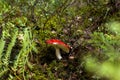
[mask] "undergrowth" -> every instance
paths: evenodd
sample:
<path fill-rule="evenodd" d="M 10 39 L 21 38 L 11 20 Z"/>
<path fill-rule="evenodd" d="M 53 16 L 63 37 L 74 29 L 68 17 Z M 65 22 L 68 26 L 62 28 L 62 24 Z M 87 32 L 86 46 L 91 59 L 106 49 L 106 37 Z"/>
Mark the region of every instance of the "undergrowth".
<path fill-rule="evenodd" d="M 119 49 L 120 45 L 119 43 L 120 39 L 119 34 L 120 32 L 119 25 L 120 5 L 119 7 L 120 2 L 117 0 L 100 0 L 102 1 L 96 0 L 0 0 L 0 58 L 0 79 L 3 80 L 102 80 L 102 78 L 108 77 L 107 70 L 110 76 L 113 72 L 115 74 L 109 78 L 114 79 L 119 78 L 119 71 L 118 73 L 115 65 L 113 65 L 115 61 L 119 64 Z M 56 59 L 54 48 L 46 44 L 45 41 L 52 38 L 59 39 L 68 44 L 72 47 L 69 54 L 65 54 L 62 50 L 61 52 L 64 59 L 60 61 Z M 115 21 L 116 22 L 112 22 L 112 20 Z M 113 71 L 115 70 L 117 73 Z"/>
<path fill-rule="evenodd" d="M 3 32 L 2 37 L 0 41 L 1 46 L 0 50 L 1 48 L 0 52 L 1 50 L 0 55 L 1 53 L 0 58 L 0 63 L 1 61 L 0 68 L 0 72 L 1 70 L 0 76 L 2 79 L 2 76 L 6 76 L 4 75 L 8 76 L 8 79 L 13 80 L 13 75 L 16 75 L 16 70 L 17 72 L 18 70 L 20 75 L 21 73 L 22 77 L 22 78 L 19 78 L 16 76 L 16 78 L 20 79 L 18 80 L 23 80 L 21 79 L 24 78 L 24 80 L 26 80 L 25 73 L 24 75 L 25 71 L 25 66 L 29 64 L 29 67 L 32 67 L 29 62 L 29 55 L 33 53 L 31 52 L 36 52 L 37 54 L 38 50 L 37 52 L 37 48 L 35 48 L 35 43 L 34 43 L 30 29 L 26 28 L 22 30 L 24 31 L 21 32 L 17 30 L 19 29 L 15 28 L 14 28 L 11 33 L 11 36 L 6 38 L 5 38 L 6 36 L 4 34 L 4 29 Z M 14 45 L 15 47 L 17 43 L 21 43 L 20 44 L 16 46 L 20 46 L 22 47 L 18 49 L 20 50 L 16 53 L 13 53 L 12 49 L 13 51 L 14 49 Z M 10 42 L 7 42 L 7 39 L 10 38 Z M 6 73 L 14 73 L 12 74 L 4 74 Z M 23 34 L 20 36 L 18 35 Z"/>

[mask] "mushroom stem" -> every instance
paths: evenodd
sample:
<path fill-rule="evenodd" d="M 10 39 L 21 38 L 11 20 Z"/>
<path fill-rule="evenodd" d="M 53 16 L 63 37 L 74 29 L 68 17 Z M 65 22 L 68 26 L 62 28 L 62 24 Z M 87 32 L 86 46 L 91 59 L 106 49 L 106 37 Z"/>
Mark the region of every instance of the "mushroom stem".
<path fill-rule="evenodd" d="M 62 58 L 62 57 L 60 53 L 60 49 L 59 48 L 55 48 L 56 50 L 56 56 L 60 61 Z"/>

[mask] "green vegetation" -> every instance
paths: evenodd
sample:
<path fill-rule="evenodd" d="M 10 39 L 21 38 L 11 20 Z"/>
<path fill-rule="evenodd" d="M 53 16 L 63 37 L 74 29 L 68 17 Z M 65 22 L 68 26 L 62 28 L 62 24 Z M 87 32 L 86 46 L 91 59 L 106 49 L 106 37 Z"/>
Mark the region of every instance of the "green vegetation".
<path fill-rule="evenodd" d="M 119 80 L 120 76 L 120 49 L 119 51 L 120 45 L 120 1 L 118 0 L 79 0 L 0 0 L 0 39 L 0 79 L 3 80 Z M 57 60 L 54 48 L 46 44 L 45 41 L 49 39 L 54 39 L 59 39 L 68 44 L 72 47 L 69 54 L 63 54 L 66 52 L 61 51 L 64 60 Z"/>

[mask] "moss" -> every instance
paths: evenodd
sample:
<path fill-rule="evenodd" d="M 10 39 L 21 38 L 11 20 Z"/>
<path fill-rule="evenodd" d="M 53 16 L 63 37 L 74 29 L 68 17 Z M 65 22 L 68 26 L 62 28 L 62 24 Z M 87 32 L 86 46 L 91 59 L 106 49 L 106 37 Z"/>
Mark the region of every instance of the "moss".
<path fill-rule="evenodd" d="M 96 74 L 90 73 L 86 71 L 84 66 L 89 65 L 90 68 L 95 69 L 97 63 L 90 60 L 87 60 L 92 62 L 87 65 L 83 57 L 91 54 L 91 56 L 97 58 L 98 62 L 103 62 L 101 72 L 98 74 L 106 75 L 106 72 L 102 74 L 105 69 L 107 72 L 106 66 L 110 66 L 109 68 L 113 67 L 113 65 L 104 63 L 105 60 L 119 62 L 119 55 L 115 56 L 113 53 L 119 53 L 119 41 L 120 37 L 116 34 L 119 33 L 119 17 L 118 17 L 120 13 L 119 8 L 119 2 L 115 0 L 103 0 L 99 1 L 85 0 L 73 0 L 72 2 L 68 0 L 52 0 L 40 1 L 36 0 L 32 1 L 23 1 L 11 0 L 13 1 L 5 0 L 0 0 L 1 8 L 0 16 L 1 14 L 0 21 L 1 26 L 0 31 L 2 37 L 0 41 L 1 45 L 1 49 L 0 58 L 1 58 L 0 71 L 4 73 L 0 77 L 8 79 L 17 80 L 15 79 L 23 80 L 21 79 L 28 80 L 69 80 L 67 79 L 76 80 L 80 79 L 85 80 L 91 79 L 89 80 L 100 80 L 101 76 L 96 76 Z M 55 52 L 54 48 L 50 47 L 51 46 L 46 45 L 45 41 L 52 38 L 59 39 L 67 43 L 73 47 L 69 54 L 65 54 L 61 51 L 62 52 L 63 60 L 60 61 L 56 59 Z M 8 54 L 9 59 L 7 59 L 7 66 L 5 66 L 4 61 L 5 57 L 3 55 L 8 51 L 9 45 L 11 50 Z M 11 41 L 14 37 L 16 36 L 16 41 L 13 41 L 12 46 L 10 46 Z M 14 35 L 14 29 L 18 28 L 18 34 Z M 75 58 L 72 60 L 70 60 L 69 57 L 71 55 Z M 111 22 L 115 20 L 115 22 Z M 107 54 L 110 52 L 111 54 Z"/>

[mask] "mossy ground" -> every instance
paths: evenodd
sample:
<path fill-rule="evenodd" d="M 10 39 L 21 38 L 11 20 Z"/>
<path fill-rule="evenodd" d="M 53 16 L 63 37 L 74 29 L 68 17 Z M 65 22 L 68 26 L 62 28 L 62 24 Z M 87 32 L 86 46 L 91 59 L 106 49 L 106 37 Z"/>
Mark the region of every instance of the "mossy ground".
<path fill-rule="evenodd" d="M 109 73 L 110 75 L 116 66 L 113 66 L 114 62 L 119 63 L 119 54 L 115 55 L 112 53 L 119 53 L 119 46 L 120 46 L 119 42 L 120 38 L 119 35 L 120 7 L 120 2 L 116 0 L 100 0 L 96 1 L 84 0 L 70 0 L 32 0 L 28 1 L 18 0 L 19 1 L 13 0 L 12 1 L 6 0 L 0 0 L 0 10 L 1 8 L 0 15 L 0 37 L 1 35 L 0 44 L 0 69 L 1 73 L 0 74 L 0 78 L 5 80 L 100 80 L 113 79 L 118 80 L 118 74 L 117 77 L 112 76 L 109 79 L 109 77 L 104 70 L 108 71 L 105 66 L 111 66 Z M 67 55 L 65 52 L 61 51 L 63 58 L 62 60 L 58 60 L 55 55 L 55 49 L 44 42 L 49 39 L 54 39 L 59 39 L 68 44 L 72 47 L 69 53 Z M 101 64 L 102 69 L 99 71 L 97 64 Z M 91 70 L 89 69 L 94 69 L 97 71 Z"/>

